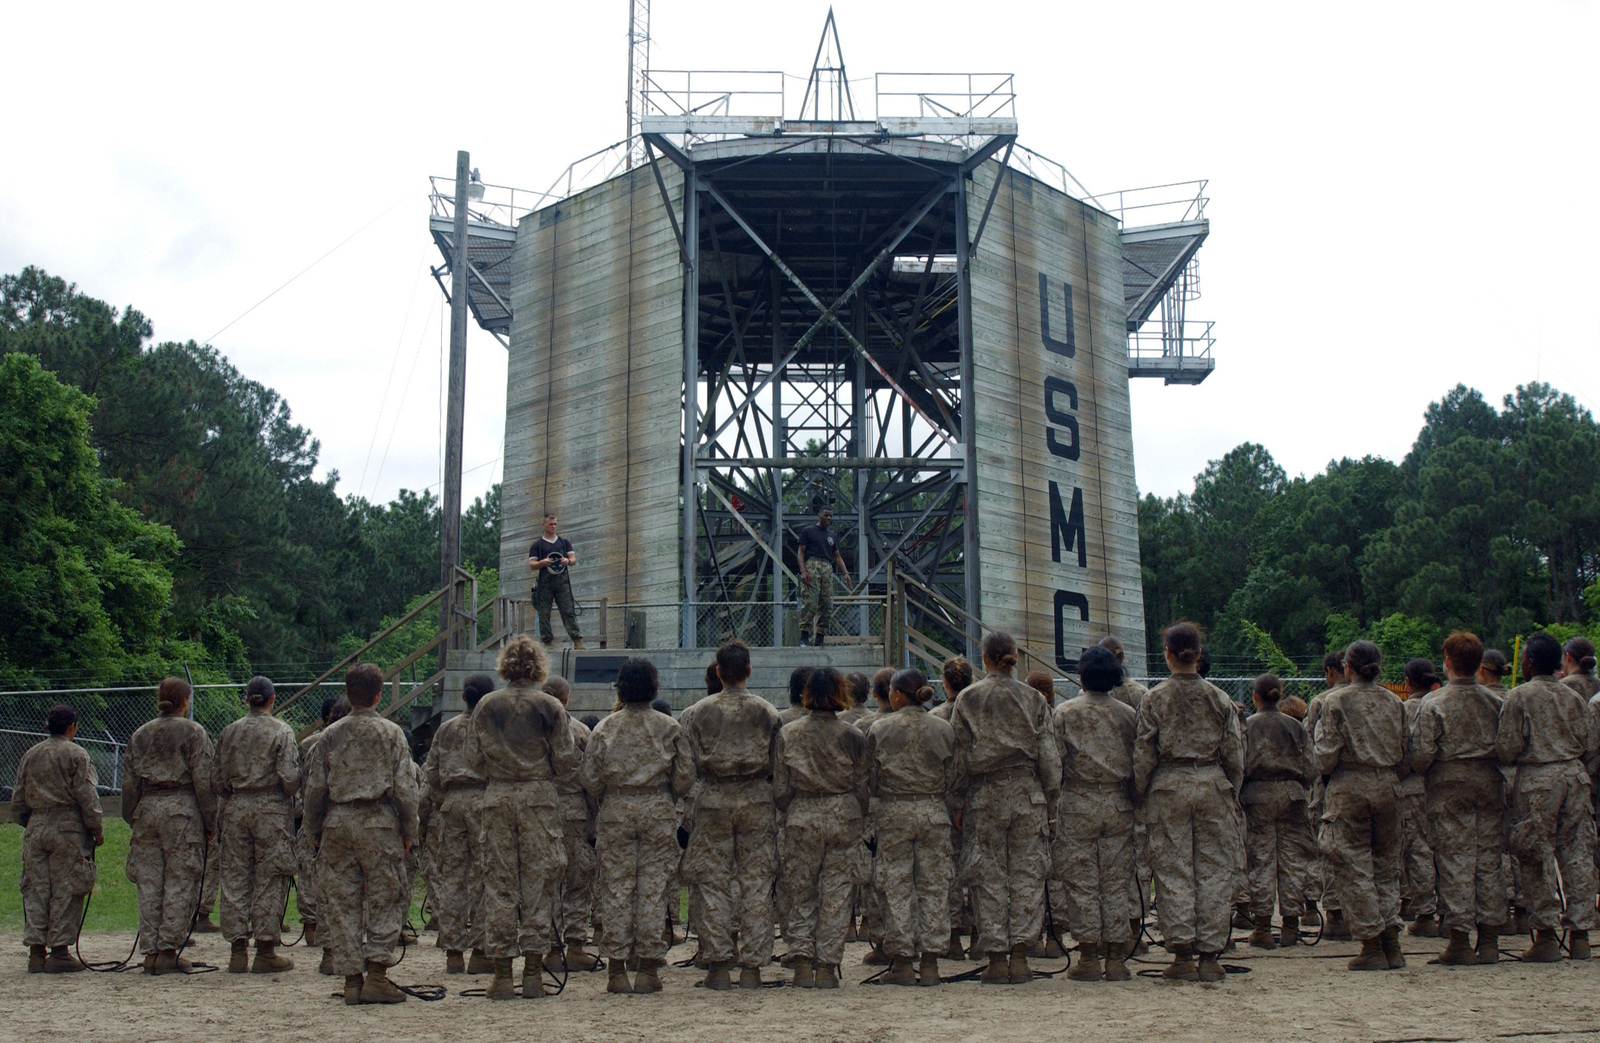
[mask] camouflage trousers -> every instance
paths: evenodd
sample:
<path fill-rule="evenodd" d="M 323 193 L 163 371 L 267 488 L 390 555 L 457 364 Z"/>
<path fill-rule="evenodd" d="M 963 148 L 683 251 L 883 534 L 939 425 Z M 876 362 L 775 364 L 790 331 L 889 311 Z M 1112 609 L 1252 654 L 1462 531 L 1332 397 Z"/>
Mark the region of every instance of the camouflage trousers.
<path fill-rule="evenodd" d="M 479 830 L 482 851 L 484 951 L 491 958 L 508 958 L 523 955 L 542 955 L 551 951 L 554 940 L 552 899 L 555 881 L 564 872 L 566 857 L 559 803 L 553 784 L 546 780 L 518 782 L 490 782 L 485 787 Z"/>
<path fill-rule="evenodd" d="M 219 902 L 221 871 L 221 845 L 219 828 L 208 843 L 206 850 L 204 870 L 200 888 L 200 918 L 210 919 Z"/>
<path fill-rule="evenodd" d="M 974 917 L 973 946 L 981 954 L 1007 951 L 1017 944 L 1031 944 L 1043 929 L 1046 878 L 1050 861 L 1047 837 L 1047 811 L 1043 794 L 1031 775 L 976 780 L 964 812 L 963 853 L 959 876 L 968 889 Z"/>
<path fill-rule="evenodd" d="M 59 808 L 34 812 L 23 834 L 20 885 L 24 917 L 24 944 L 56 947 L 72 945 L 78 935 L 84 896 L 92 892 L 96 876 L 92 841 L 84 830 L 81 817 L 76 808 Z"/>
<path fill-rule="evenodd" d="M 482 949 L 483 929 L 481 921 L 482 880 L 478 869 L 482 856 L 478 824 L 483 789 L 480 785 L 447 789 L 439 808 L 430 819 L 430 832 L 435 834 L 433 867 L 438 925 L 437 947 L 450 951 Z"/>
<path fill-rule="evenodd" d="M 1535 929 L 1593 929 L 1596 924 L 1595 828 L 1588 776 L 1578 761 L 1538 765 L 1520 764 L 1511 797 L 1510 849 L 1518 858 L 1525 904 Z"/>
<path fill-rule="evenodd" d="M 315 868 L 316 846 L 308 831 L 302 827 L 297 827 L 294 841 L 297 869 L 295 879 L 295 902 L 302 922 L 315 923 L 318 919 L 318 906 L 315 887 Z M 312 939 L 307 944 L 320 945 L 320 940 Z"/>
<path fill-rule="evenodd" d="M 1242 805 L 1245 818 L 1249 905 L 1252 918 L 1270 917 L 1276 905 L 1282 916 L 1299 918 L 1303 913 L 1307 886 L 1318 847 L 1308 819 L 1303 789 L 1297 781 L 1254 783 L 1247 786 L 1245 796 L 1250 802 Z"/>
<path fill-rule="evenodd" d="M 816 636 L 824 636 L 832 630 L 834 603 L 834 569 L 831 563 L 813 558 L 806 562 L 804 581 L 800 587 L 800 625 L 802 633 L 810 633 Z"/>
<path fill-rule="evenodd" d="M 298 868 L 290 831 L 290 802 L 281 792 L 273 794 L 240 794 L 228 797 L 219 819 L 221 859 L 220 876 L 220 896 L 221 930 L 228 941 L 247 939 L 276 943 L 280 940 L 282 917 L 286 909 L 289 881 Z"/>
<path fill-rule="evenodd" d="M 849 919 L 852 886 L 866 882 L 870 876 L 870 857 L 863 840 L 859 802 L 853 794 L 831 795 L 796 794 L 786 814 L 782 851 L 783 887 L 790 893 L 789 955 L 837 967 L 841 962 Z"/>
<path fill-rule="evenodd" d="M 1159 898 L 1159 918 L 1163 938 L 1168 947 L 1193 945 L 1201 953 L 1220 953 L 1231 938 L 1232 903 L 1239 853 L 1238 805 L 1231 784 L 1218 766 L 1193 767 L 1167 764 L 1158 767 L 1143 809 L 1149 835 L 1151 865 Z"/>
<path fill-rule="evenodd" d="M 953 874 L 950 817 L 943 798 L 930 796 L 898 801 L 873 801 L 873 819 L 877 848 L 873 862 L 871 886 L 863 886 L 862 895 L 875 894 L 880 907 L 882 953 L 892 957 L 911 957 L 919 954 L 938 955 L 947 951 L 950 931 L 948 897 Z"/>
<path fill-rule="evenodd" d="M 602 929 L 599 948 L 601 958 L 623 960 L 633 957 L 654 960 L 663 959 L 668 949 L 663 934 L 665 897 L 668 884 L 677 871 L 680 853 L 676 838 L 676 818 L 671 800 L 664 790 L 650 793 L 607 793 L 597 813 L 595 853 L 599 868 L 599 906 Z"/>
<path fill-rule="evenodd" d="M 1343 917 L 1353 936 L 1361 941 L 1376 937 L 1387 927 L 1400 925 L 1400 830 L 1393 772 L 1389 769 L 1340 768 L 1329 782 L 1323 804 L 1323 820 L 1318 840 L 1337 886 Z"/>
<path fill-rule="evenodd" d="M 774 903 L 772 886 L 777 872 L 774 810 L 771 783 L 760 779 L 725 783 L 702 779 L 692 830 L 683 862 L 683 879 L 699 897 L 699 937 L 702 959 L 707 962 L 736 962 L 742 967 L 763 968 L 771 959 L 773 944 Z M 784 928 L 788 938 L 789 921 L 786 901 Z"/>
<path fill-rule="evenodd" d="M 1066 926 L 1076 941 L 1083 944 L 1126 943 L 1131 935 L 1129 920 L 1139 916 L 1136 908 L 1130 917 L 1128 907 L 1128 882 L 1134 875 L 1133 853 L 1134 817 L 1131 803 L 1121 783 L 1098 784 L 1073 781 L 1064 788 L 1058 803 L 1056 831 L 1052 846 L 1055 877 L 1063 888 L 1065 926 L 1058 921 L 1057 931 Z"/>
<path fill-rule="evenodd" d="M 1435 860 L 1429 833 L 1425 794 L 1420 785 L 1406 786 L 1409 779 L 1403 781 L 1397 796 L 1397 809 L 1400 819 L 1402 880 L 1401 895 L 1411 917 L 1434 915 L 1438 909 Z"/>
<path fill-rule="evenodd" d="M 569 637 L 575 641 L 581 639 L 569 572 L 551 574 L 547 569 L 540 571 L 538 581 L 533 591 L 533 598 L 541 639 L 548 644 L 554 641 L 554 632 L 551 612 L 552 600 L 561 616 L 563 626 Z"/>
<path fill-rule="evenodd" d="M 318 895 L 324 946 L 332 961 L 334 975 L 361 974 L 367 961 L 394 966 L 403 916 L 400 905 L 406 894 L 405 851 L 395 811 L 389 806 L 356 807 L 335 804 L 328 814 L 319 841 L 317 859 Z"/>
<path fill-rule="evenodd" d="M 597 869 L 596 843 L 589 825 L 586 804 L 580 796 L 575 802 L 568 796 L 563 827 L 563 840 L 567 861 L 564 872 L 556 879 L 556 894 L 551 898 L 562 945 L 587 944 L 590 940 L 590 917 L 596 903 Z M 574 814 L 574 808 L 582 811 L 581 817 Z"/>
<path fill-rule="evenodd" d="M 1504 922 L 1507 910 L 1506 877 L 1503 868 L 1505 849 L 1505 805 L 1502 774 L 1492 759 L 1437 762 L 1428 772 L 1426 809 L 1437 869 L 1440 922 L 1443 929 L 1471 931 L 1478 924 L 1496 926 Z"/>
<path fill-rule="evenodd" d="M 196 913 L 204 869 L 201 853 L 207 850 L 202 820 L 192 792 L 162 791 L 144 796 L 135 812 L 126 864 L 126 877 L 136 885 L 140 921 L 139 950 L 146 954 L 177 949 L 185 944 Z"/>

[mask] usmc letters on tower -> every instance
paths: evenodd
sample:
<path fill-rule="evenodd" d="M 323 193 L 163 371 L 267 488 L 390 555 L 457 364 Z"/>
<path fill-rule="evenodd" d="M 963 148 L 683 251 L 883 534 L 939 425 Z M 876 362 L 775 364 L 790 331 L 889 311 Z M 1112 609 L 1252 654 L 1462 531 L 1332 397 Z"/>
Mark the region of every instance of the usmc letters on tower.
<path fill-rule="evenodd" d="M 1042 271 L 1038 275 L 1041 340 L 1048 353 L 1042 392 L 1046 422 L 1044 437 L 1049 471 L 1048 488 L 1053 588 L 1054 653 L 1057 666 L 1074 672 L 1089 616 L 1088 597 L 1075 587 L 1088 562 L 1083 491 L 1078 475 L 1081 439 L 1078 390 L 1073 380 L 1076 351 L 1073 287 L 1065 282 L 1054 282 Z M 1053 325 L 1051 313 L 1056 300 L 1062 305 L 1061 321 Z"/>

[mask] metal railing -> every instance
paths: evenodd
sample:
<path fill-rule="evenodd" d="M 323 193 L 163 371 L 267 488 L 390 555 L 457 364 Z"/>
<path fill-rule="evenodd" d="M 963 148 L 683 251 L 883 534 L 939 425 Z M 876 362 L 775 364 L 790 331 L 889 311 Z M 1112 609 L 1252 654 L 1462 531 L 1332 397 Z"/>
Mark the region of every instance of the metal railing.
<path fill-rule="evenodd" d="M 1130 214 L 1137 226 L 1190 222 L 1204 219 L 1209 198 L 1206 194 L 1207 179 L 1186 181 L 1112 191 L 1089 196 L 1086 200 L 1115 216 L 1124 228 L 1129 227 Z"/>
<path fill-rule="evenodd" d="M 623 140 L 589 154 L 571 163 L 542 191 L 483 182 L 484 198 L 469 205 L 469 222 L 513 228 L 526 215 L 609 180 L 625 168 L 628 158 L 628 141 Z M 431 216 L 452 219 L 454 214 L 455 178 L 449 176 L 429 176 Z"/>
<path fill-rule="evenodd" d="M 1150 323 L 1129 334 L 1129 355 L 1132 360 L 1165 358 L 1170 359 L 1210 359 L 1214 345 L 1213 320 L 1185 320 L 1181 326 L 1181 332 L 1166 329 L 1161 323 Z"/>
<path fill-rule="evenodd" d="M 786 115 L 785 75 L 781 71 L 765 70 L 652 70 L 647 73 L 643 93 L 645 115 L 676 116 L 699 115 L 734 116 L 781 119 Z"/>
<path fill-rule="evenodd" d="M 1015 119 L 1014 75 L 1009 73 L 879 73 L 874 76 L 875 113 L 878 118 L 909 117 L 947 117 L 981 119 Z"/>

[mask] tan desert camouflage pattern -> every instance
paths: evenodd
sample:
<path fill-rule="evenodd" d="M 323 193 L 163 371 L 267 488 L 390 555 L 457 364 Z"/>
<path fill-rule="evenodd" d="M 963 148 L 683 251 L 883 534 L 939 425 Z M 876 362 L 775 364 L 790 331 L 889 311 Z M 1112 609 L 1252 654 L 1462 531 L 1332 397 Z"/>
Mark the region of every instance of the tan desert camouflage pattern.
<path fill-rule="evenodd" d="M 1317 847 L 1307 811 L 1307 786 L 1312 774 L 1308 739 L 1301 723 L 1274 708 L 1253 713 L 1245 722 L 1245 782 L 1240 798 L 1245 818 L 1249 903 L 1252 917 L 1271 916 L 1275 904 L 1284 916 L 1298 917 L 1303 914 L 1308 882 L 1313 872 Z"/>
<path fill-rule="evenodd" d="M 1084 693 L 1063 703 L 1052 715 L 1052 729 L 1060 754 L 1063 774 L 1052 853 L 1055 877 L 1061 884 L 1065 906 L 1060 912 L 1075 941 L 1085 944 L 1126 943 L 1131 935 L 1129 920 L 1138 917 L 1138 906 L 1129 911 L 1129 884 L 1134 875 L 1134 810 L 1130 795 L 1137 717 L 1134 708 L 1114 693 Z"/>
<path fill-rule="evenodd" d="M 219 798 L 220 898 L 221 929 L 227 941 L 248 938 L 274 943 L 279 941 L 289 882 L 298 869 L 292 833 L 292 800 L 302 782 L 298 751 L 291 727 L 260 709 L 252 709 L 246 716 L 227 725 L 219 735 L 216 751 L 215 787 Z"/>
<path fill-rule="evenodd" d="M 51 736 L 28 749 L 19 761 L 13 780 L 11 815 L 23 828 L 20 886 L 24 917 L 23 945 L 71 945 L 77 937 L 84 896 L 91 893 L 95 882 L 94 841 L 103 836 L 102 808 L 97 791 L 98 778 L 86 750 L 63 736 Z"/>
<path fill-rule="evenodd" d="M 948 899 L 953 872 L 949 799 L 957 780 L 954 729 L 921 706 L 910 704 L 890 713 L 873 715 L 867 734 L 868 789 L 871 795 L 871 826 L 878 846 L 872 868 L 873 883 L 864 893 L 875 895 L 881 927 L 868 923 L 869 934 L 878 933 L 885 955 L 909 957 L 923 953 L 942 954 L 948 948 L 950 928 Z"/>
<path fill-rule="evenodd" d="M 177 716 L 162 716 L 141 726 L 131 736 L 125 753 L 122 814 L 132 827 L 125 876 L 136 885 L 140 915 L 139 949 L 144 954 L 177 949 L 186 941 L 201 893 L 207 837 L 216 832 L 217 801 L 213 787 L 214 763 L 212 743 L 200 724 Z"/>
<path fill-rule="evenodd" d="M 567 946 L 588 942 L 590 938 L 590 915 L 596 901 L 598 880 L 596 852 L 595 810 L 593 801 L 582 788 L 576 767 L 571 773 L 555 780 L 563 819 L 563 841 L 567 862 L 564 873 L 556 880 L 557 893 L 552 897 L 561 943 Z M 590 729 L 580 721 L 573 718 L 570 722 L 574 741 L 580 760 L 587 747 Z"/>

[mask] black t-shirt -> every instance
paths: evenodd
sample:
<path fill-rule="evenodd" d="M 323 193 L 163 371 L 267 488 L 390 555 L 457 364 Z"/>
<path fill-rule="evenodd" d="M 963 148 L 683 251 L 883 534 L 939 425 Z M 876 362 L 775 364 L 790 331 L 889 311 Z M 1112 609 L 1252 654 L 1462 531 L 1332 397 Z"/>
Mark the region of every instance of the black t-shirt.
<path fill-rule="evenodd" d="M 832 564 L 837 550 L 837 544 L 831 530 L 814 524 L 802 529 L 799 534 L 799 545 L 803 550 L 808 561 L 814 559 Z"/>
<path fill-rule="evenodd" d="M 530 548 L 529 559 L 547 559 L 551 553 L 559 553 L 564 558 L 573 551 L 573 546 L 570 540 L 559 536 L 555 541 L 549 541 L 541 537 Z M 566 565 L 564 559 L 560 564 L 552 565 L 547 569 L 541 571 L 547 571 L 553 574 L 560 574 L 566 570 Z"/>

